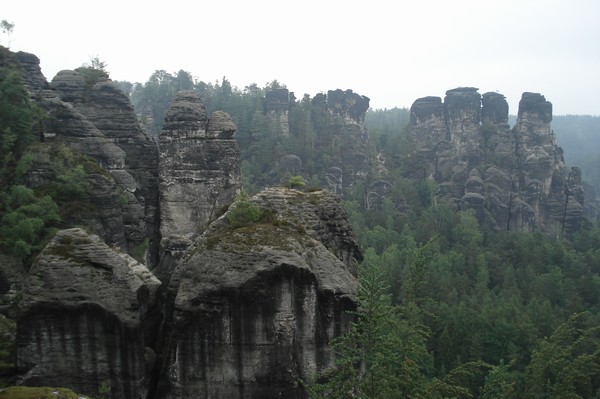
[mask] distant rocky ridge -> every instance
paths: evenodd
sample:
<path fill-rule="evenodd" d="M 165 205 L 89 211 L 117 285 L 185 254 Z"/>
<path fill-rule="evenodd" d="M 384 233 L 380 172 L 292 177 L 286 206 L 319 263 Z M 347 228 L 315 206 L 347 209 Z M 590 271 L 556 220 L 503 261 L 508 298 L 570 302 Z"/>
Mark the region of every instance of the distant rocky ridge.
<path fill-rule="evenodd" d="M 371 166 L 368 154 L 368 132 L 364 123 L 366 113 L 369 107 L 369 98 L 355 93 L 351 90 L 344 90 L 337 89 L 315 95 L 310 101 L 318 110 L 336 119 L 340 123 L 332 124 L 330 131 L 315 141 L 315 152 L 325 147 L 328 154 L 332 154 L 334 164 L 325 171 L 325 175 L 321 185 L 330 191 L 342 196 L 347 195 L 357 184 L 365 182 Z M 283 135 L 289 135 L 289 114 L 292 107 L 297 106 L 294 94 L 283 88 L 268 91 L 265 96 L 265 114 Z M 294 154 L 287 154 L 280 161 L 281 168 L 298 173 L 302 170 L 302 164 L 303 160 Z"/>
<path fill-rule="evenodd" d="M 479 94 L 476 88 L 463 87 L 447 91 L 443 103 L 441 97 L 427 97 L 416 100 L 411 107 L 410 137 L 415 146 L 412 178 L 428 178 L 438 183 L 439 195 L 452 201 L 462 209 L 472 209 L 481 223 L 495 230 L 540 231 L 557 235 L 576 231 L 584 219 L 583 211 L 584 199 L 580 171 L 576 168 L 566 171 L 562 150 L 557 146 L 550 125 L 552 118 L 552 104 L 538 93 L 524 93 L 520 102 L 516 126 L 511 129 L 508 123 L 508 105 L 504 97 L 498 93 Z"/>

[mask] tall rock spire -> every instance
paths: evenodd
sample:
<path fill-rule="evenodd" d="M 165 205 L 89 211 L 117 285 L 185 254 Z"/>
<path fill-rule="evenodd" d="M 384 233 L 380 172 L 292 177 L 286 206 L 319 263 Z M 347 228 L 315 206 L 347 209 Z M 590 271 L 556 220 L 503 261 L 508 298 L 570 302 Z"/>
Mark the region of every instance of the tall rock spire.
<path fill-rule="evenodd" d="M 236 127 L 228 114 L 218 111 L 214 112 L 209 119 L 203 101 L 192 91 L 183 91 L 178 94 L 166 116 L 164 126 L 160 136 L 159 149 L 160 219 L 161 224 L 160 231 L 164 248 L 168 239 L 176 238 L 191 239 L 205 229 L 211 220 L 216 218 L 222 208 L 232 202 L 241 187 L 240 150 L 235 138 Z"/>

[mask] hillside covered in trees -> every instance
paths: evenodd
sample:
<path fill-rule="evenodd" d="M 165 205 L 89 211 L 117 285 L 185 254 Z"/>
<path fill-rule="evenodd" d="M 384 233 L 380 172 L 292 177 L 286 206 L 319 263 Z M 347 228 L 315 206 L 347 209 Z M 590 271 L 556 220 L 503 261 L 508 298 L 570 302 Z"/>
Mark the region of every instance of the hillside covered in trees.
<path fill-rule="evenodd" d="M 365 256 L 359 269 L 358 306 L 352 328 L 333 343 L 338 366 L 320 374 L 314 381 L 303 381 L 308 396 L 335 398 L 357 397 L 380 398 L 591 398 L 600 396 L 600 227 L 593 217 L 566 235 L 491 228 L 478 222 L 477 215 L 440 196 L 440 187 L 429 178 L 415 178 L 414 144 L 409 137 L 410 110 L 362 110 L 364 96 L 346 92 L 353 101 L 336 113 L 329 107 L 324 94 L 285 97 L 294 104 L 284 118 L 273 106 L 272 95 L 286 86 L 274 80 L 263 87 L 253 84 L 239 89 L 225 79 L 211 84 L 196 80 L 189 72 L 156 71 L 146 83 L 116 82 L 133 105 L 141 124 L 158 145 L 166 115 L 178 92 L 191 89 L 202 99 L 208 114 L 218 110 L 227 112 L 237 127 L 236 139 L 240 147 L 243 191 L 252 195 L 266 187 L 288 185 L 310 192 L 326 186 L 338 187 L 336 169 L 345 164 L 353 171 L 340 170 L 339 193 Z M 0 152 L 1 160 L 0 245 L 3 275 L 24 273 L 57 230 L 77 224 L 100 205 L 92 198 L 106 175 L 97 162 L 64 146 L 41 147 L 40 133 L 49 116 L 29 97 L 21 76 L 5 63 L 0 72 Z M 9 385 L 15 374 L 15 323 L 19 294 L 5 289 L 0 327 L 0 371 Z M 153 245 L 141 236 L 123 245 L 141 261 L 152 262 L 144 253 Z M 51 173 L 41 185 L 30 177 L 38 159 L 49 159 Z M 134 207 L 136 199 L 115 185 L 111 192 L 121 208 Z M 78 70 L 91 86 L 108 73 L 89 65 Z M 385 174 L 387 186 L 380 196 L 368 195 L 381 179 Z M 565 135 L 570 125 L 559 125 L 555 129 Z M 565 158 L 571 162 L 566 145 Z"/>

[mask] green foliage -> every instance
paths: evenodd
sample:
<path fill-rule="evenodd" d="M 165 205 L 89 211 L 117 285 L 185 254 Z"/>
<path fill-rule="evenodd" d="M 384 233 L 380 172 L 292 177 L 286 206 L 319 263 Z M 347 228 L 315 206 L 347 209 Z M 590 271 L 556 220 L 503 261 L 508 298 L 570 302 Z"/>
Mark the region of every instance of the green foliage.
<path fill-rule="evenodd" d="M 36 140 L 34 132 L 34 126 L 40 119 L 41 114 L 38 108 L 32 104 L 18 74 L 8 69 L 0 69 L 0 182 L 5 186 L 9 185 L 14 177 L 14 170 L 18 161 L 28 145 Z"/>
<path fill-rule="evenodd" d="M 75 69 L 75 71 L 80 73 L 83 76 L 87 86 L 89 88 L 93 86 L 98 82 L 105 81 L 109 79 L 109 75 L 107 71 L 107 67 L 106 63 L 102 61 L 96 56 L 96 57 L 91 58 L 89 63 L 85 63 L 80 67 Z"/>
<path fill-rule="evenodd" d="M 295 175 L 297 176 L 292 176 L 288 181 L 288 186 L 291 188 L 302 187 L 306 184 L 303 177 L 301 176 Z"/>
<path fill-rule="evenodd" d="M 7 37 L 7 47 L 10 48 L 11 40 L 12 33 L 15 26 L 15 24 L 3 19 L 0 23 L 0 29 L 2 29 L 2 31 Z"/>
<path fill-rule="evenodd" d="M 539 348 L 532 353 L 531 361 L 526 370 L 526 398 L 547 398 L 551 399 L 576 398 L 591 398 L 600 395 L 600 327 L 597 320 L 589 312 L 572 314 L 568 320 L 559 326 L 552 336 L 541 341 Z"/>
<path fill-rule="evenodd" d="M 511 365 L 500 362 L 499 366 L 494 366 L 486 376 L 484 384 L 480 397 L 482 399 L 510 399 L 515 398 L 519 375 L 513 371 L 511 371 Z"/>
<path fill-rule="evenodd" d="M 428 330 L 422 325 L 403 317 L 401 308 L 392 305 L 384 278 L 377 265 L 366 260 L 359 271 L 358 310 L 354 313 L 355 320 L 348 333 L 334 340 L 333 345 L 336 355 L 336 368 L 327 371 L 321 376 L 326 382 L 309 386 L 312 397 L 344 398 L 351 397 L 375 398 L 410 397 L 426 397 L 426 375 L 432 364 L 432 359 L 426 348 Z"/>
<path fill-rule="evenodd" d="M 230 225 L 235 228 L 247 226 L 258 222 L 263 214 L 262 209 L 257 205 L 251 201 L 249 196 L 246 192 L 242 190 L 237 195 L 234 203 L 233 203 L 228 211 L 226 218 Z"/>
<path fill-rule="evenodd" d="M 103 381 L 98 389 L 98 395 L 99 395 L 97 399 L 110 399 L 111 397 L 111 393 L 112 389 L 111 388 L 110 381 Z"/>
<path fill-rule="evenodd" d="M 4 251 L 20 259 L 25 259 L 35 251 L 39 250 L 44 236 L 50 232 L 52 226 L 61 220 L 58 211 L 58 207 L 49 195 L 37 198 L 32 190 L 24 186 L 17 185 L 12 187 L 10 192 L 4 196 L 3 203 L 5 211 L 2 217 L 0 227 L 0 244 Z"/>
<path fill-rule="evenodd" d="M 134 259 L 135 259 L 139 262 L 144 264 L 146 263 L 145 258 L 149 245 L 149 240 L 150 239 L 146 238 L 143 243 L 136 247 L 132 255 Z"/>

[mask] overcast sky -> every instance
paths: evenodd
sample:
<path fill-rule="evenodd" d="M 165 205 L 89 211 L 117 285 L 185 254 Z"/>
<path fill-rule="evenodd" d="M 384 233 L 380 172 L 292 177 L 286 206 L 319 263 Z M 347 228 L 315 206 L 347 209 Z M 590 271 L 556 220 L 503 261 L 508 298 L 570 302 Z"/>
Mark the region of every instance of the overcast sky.
<path fill-rule="evenodd" d="M 370 98 L 372 108 L 410 107 L 417 98 L 428 96 L 444 97 L 446 90 L 462 86 L 477 87 L 483 93 L 496 90 L 507 97 L 511 114 L 516 114 L 520 96 L 525 91 L 542 93 L 554 106 L 554 114 L 600 114 L 600 0 L 420 0 L 400 1 L 378 0 L 314 0 L 292 1 L 276 0 L 152 1 L 105 0 L 97 2 L 53 0 L 34 1 L 6 0 L 0 9 L 0 18 L 15 24 L 10 45 L 11 50 L 35 53 L 41 60 L 42 72 L 49 81 L 62 69 L 75 69 L 96 56 L 105 63 L 112 79 L 144 83 L 156 69 L 172 73 L 182 69 L 206 83 L 225 78 L 240 89 L 254 82 L 261 87 L 275 79 L 284 84 L 299 97 L 333 89 L 348 89 Z M 5 34 L 0 36 L 3 46 L 9 44 Z"/>

